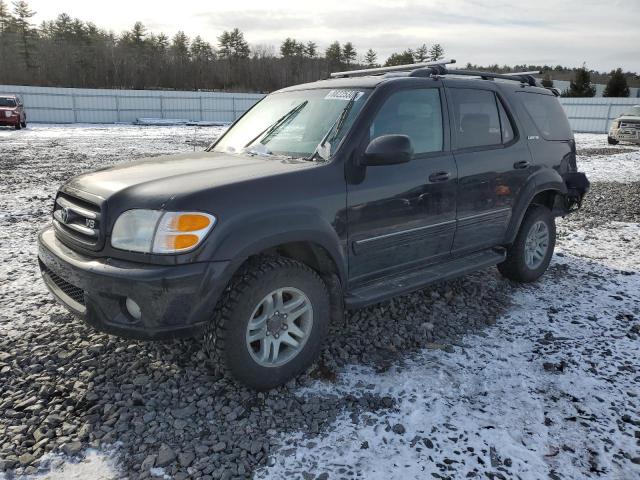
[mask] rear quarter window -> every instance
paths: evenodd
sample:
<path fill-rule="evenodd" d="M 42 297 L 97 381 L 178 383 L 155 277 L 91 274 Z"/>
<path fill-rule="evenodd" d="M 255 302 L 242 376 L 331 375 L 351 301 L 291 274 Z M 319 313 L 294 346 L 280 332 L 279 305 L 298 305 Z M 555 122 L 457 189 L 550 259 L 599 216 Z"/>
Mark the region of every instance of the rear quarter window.
<path fill-rule="evenodd" d="M 518 95 L 525 109 L 533 121 L 542 137 L 547 140 L 568 140 L 573 139 L 573 134 L 569 123 L 563 108 L 558 100 L 555 96 L 535 93 L 531 92 L 519 92 Z"/>

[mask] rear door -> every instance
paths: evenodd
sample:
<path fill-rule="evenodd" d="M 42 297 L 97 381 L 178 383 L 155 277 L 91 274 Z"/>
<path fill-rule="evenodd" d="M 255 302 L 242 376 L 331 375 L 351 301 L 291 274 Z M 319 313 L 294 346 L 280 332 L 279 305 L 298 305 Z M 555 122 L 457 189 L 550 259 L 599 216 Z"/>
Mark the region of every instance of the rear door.
<path fill-rule="evenodd" d="M 503 97 L 492 87 L 483 88 L 475 85 L 481 81 L 465 82 L 469 86 L 447 88 L 448 102 L 450 106 L 454 155 L 458 168 L 457 203 L 457 227 L 451 254 L 458 255 L 501 244 L 511 217 L 514 202 L 531 172 L 531 157 L 526 142 L 517 130 L 513 113 Z"/>
<path fill-rule="evenodd" d="M 349 259 L 350 281 L 355 284 L 400 272 L 419 264 L 433 262 L 449 254 L 455 230 L 455 204 L 457 172 L 454 160 L 449 148 L 448 122 L 443 91 L 439 82 L 433 82 L 431 88 L 406 88 L 389 92 L 369 123 L 367 141 L 386 134 L 403 134 L 410 137 L 415 153 L 411 162 L 395 165 L 362 167 L 361 181 L 348 183 L 347 211 L 349 235 Z"/>

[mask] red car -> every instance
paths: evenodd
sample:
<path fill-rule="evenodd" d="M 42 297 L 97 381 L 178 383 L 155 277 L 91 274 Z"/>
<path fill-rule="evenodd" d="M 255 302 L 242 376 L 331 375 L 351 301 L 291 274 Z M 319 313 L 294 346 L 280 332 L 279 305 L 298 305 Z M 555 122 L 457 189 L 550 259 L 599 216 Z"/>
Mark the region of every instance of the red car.
<path fill-rule="evenodd" d="M 4 95 L 0 94 L 0 126 L 14 126 L 15 130 L 20 130 L 22 128 L 26 128 L 27 124 L 26 114 L 21 98 L 16 95 Z"/>

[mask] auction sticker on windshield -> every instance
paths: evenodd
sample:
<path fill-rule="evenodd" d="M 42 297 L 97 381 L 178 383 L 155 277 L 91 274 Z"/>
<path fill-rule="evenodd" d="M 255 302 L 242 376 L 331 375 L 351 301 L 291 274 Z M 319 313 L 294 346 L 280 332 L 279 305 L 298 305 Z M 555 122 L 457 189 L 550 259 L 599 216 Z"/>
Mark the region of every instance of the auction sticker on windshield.
<path fill-rule="evenodd" d="M 331 90 L 323 99 L 330 100 L 340 100 L 349 101 L 354 97 L 354 101 L 358 101 L 365 93 L 361 91 L 343 90 Z"/>

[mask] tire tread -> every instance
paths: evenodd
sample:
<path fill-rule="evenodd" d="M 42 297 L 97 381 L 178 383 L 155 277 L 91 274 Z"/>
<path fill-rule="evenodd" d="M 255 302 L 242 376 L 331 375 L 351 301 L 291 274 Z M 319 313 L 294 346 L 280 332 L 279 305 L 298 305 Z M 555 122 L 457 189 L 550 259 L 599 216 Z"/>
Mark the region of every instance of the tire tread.
<path fill-rule="evenodd" d="M 212 320 L 207 326 L 203 346 L 209 358 L 216 373 L 221 376 L 232 376 L 226 361 L 225 354 L 228 325 L 235 309 L 242 300 L 243 294 L 246 290 L 252 288 L 253 284 L 259 281 L 260 277 L 272 271 L 287 268 L 298 268 L 315 277 L 324 288 L 324 293 L 328 298 L 329 294 L 325 283 L 317 272 L 305 264 L 287 257 L 272 255 L 264 255 L 251 258 L 241 266 L 239 270 L 232 278 L 216 306 Z"/>

